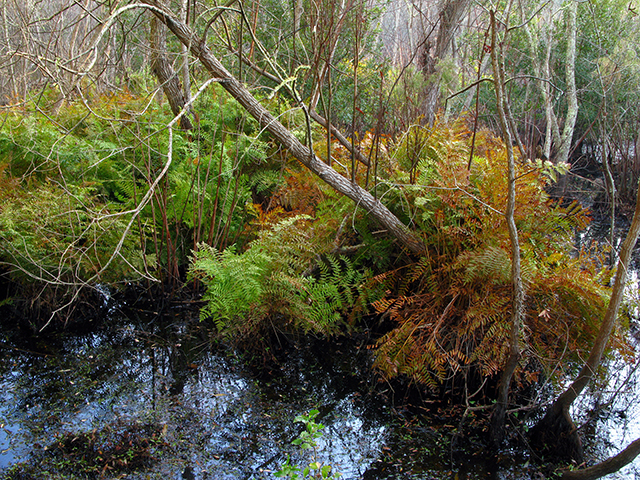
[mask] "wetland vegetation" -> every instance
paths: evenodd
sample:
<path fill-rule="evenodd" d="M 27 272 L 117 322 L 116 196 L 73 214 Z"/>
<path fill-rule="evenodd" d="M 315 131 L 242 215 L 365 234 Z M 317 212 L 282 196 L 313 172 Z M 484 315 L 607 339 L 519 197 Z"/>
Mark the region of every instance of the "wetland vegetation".
<path fill-rule="evenodd" d="M 410 12 L 397 2 L 240 2 L 70 2 L 58 0 L 50 4 L 5 2 L 2 7 L 0 162 L 0 303 L 2 364 L 0 422 L 1 475 L 9 479 L 48 478 L 326 478 L 338 472 L 345 478 L 596 478 L 624 466 L 640 452 L 628 398 L 635 396 L 638 305 L 631 258 L 640 228 L 638 132 L 638 20 L 634 5 L 616 0 L 539 4 L 522 0 L 498 5 L 457 0 L 415 4 Z M 601 243 L 581 237 L 596 215 L 621 222 L 626 231 Z M 630 428 L 608 444 L 604 432 L 617 422 Z"/>

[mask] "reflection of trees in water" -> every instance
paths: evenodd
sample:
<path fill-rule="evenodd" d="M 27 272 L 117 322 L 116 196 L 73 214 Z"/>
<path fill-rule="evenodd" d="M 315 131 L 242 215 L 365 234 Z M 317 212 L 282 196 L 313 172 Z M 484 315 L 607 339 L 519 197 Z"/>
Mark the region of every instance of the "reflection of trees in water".
<path fill-rule="evenodd" d="M 386 415 L 382 404 L 370 395 L 372 378 L 367 362 L 367 351 L 348 344 L 336 345 L 314 342 L 302 344 L 269 373 L 249 371 L 235 356 L 212 353 L 207 341 L 208 335 L 199 322 L 184 328 L 173 325 L 157 325 L 152 322 L 139 326 L 125 324 L 87 335 L 69 335 L 51 341 L 50 357 L 12 351 L 10 361 L 17 366 L 2 373 L 5 379 L 12 376 L 9 401 L 20 400 L 10 415 L 23 427 L 24 435 L 15 438 L 15 445 L 50 445 L 56 434 L 100 430 L 111 425 L 153 424 L 159 427 L 167 446 L 159 456 L 155 471 L 175 474 L 175 467 L 188 459 L 197 477 L 203 468 L 214 478 L 270 478 L 267 470 L 277 470 L 289 453 L 302 464 L 309 459 L 290 442 L 299 434 L 299 426 L 292 418 L 318 406 L 326 429 L 318 459 L 333 465 L 348 478 L 362 476 L 379 455 L 381 446 L 390 433 L 390 416 Z M 36 398 L 41 399 L 37 409 L 24 410 Z"/>
<path fill-rule="evenodd" d="M 600 376 L 596 378 L 586 394 L 574 407 L 575 412 L 583 412 L 576 422 L 585 442 L 585 449 L 589 456 L 596 462 L 600 461 L 619 453 L 621 449 L 640 437 L 640 421 L 638 399 L 640 395 L 640 385 L 638 375 L 640 367 L 640 359 L 633 362 L 618 356 L 605 361 Z M 630 466 L 621 471 L 621 475 L 638 476 L 637 467 Z"/>

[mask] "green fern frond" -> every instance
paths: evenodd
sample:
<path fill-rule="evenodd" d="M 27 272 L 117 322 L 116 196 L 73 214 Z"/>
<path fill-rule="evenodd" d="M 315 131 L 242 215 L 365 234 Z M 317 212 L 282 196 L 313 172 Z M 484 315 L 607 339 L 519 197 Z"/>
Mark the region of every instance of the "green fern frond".
<path fill-rule="evenodd" d="M 293 325 L 298 331 L 331 334 L 350 325 L 349 315 L 359 305 L 364 312 L 369 297 L 360 295 L 369 276 L 367 271 L 358 271 L 348 257 L 327 256 L 318 265 L 318 275 L 314 277 L 308 276 L 315 256 L 308 234 L 303 227 L 310 217 L 298 216 L 283 220 L 262 231 L 243 253 L 237 253 L 232 247 L 222 251 L 202 244 L 192 258 L 190 277 L 200 279 L 207 287 L 203 298 L 207 303 L 201 311 L 201 319 L 212 318 L 220 331 L 230 334 L 237 330 L 247 316 L 258 322 L 268 319 L 279 319 L 286 325 Z"/>
<path fill-rule="evenodd" d="M 190 277 L 202 280 L 208 286 L 203 298 L 207 302 L 201 311 L 201 319 L 212 318 L 220 331 L 227 331 L 233 327 L 233 322 L 245 315 L 258 306 L 262 297 L 264 280 L 271 258 L 263 249 L 250 249 L 242 254 L 236 254 L 232 247 L 221 252 L 214 248 L 201 244 L 198 251 L 194 255 L 190 272 Z"/>
<path fill-rule="evenodd" d="M 468 283 L 477 282 L 490 282 L 496 284 L 506 284 L 510 282 L 511 276 L 511 261 L 507 252 L 503 248 L 492 246 L 472 252 L 468 252 L 464 253 L 458 257 L 457 263 L 465 268 L 464 279 Z"/>

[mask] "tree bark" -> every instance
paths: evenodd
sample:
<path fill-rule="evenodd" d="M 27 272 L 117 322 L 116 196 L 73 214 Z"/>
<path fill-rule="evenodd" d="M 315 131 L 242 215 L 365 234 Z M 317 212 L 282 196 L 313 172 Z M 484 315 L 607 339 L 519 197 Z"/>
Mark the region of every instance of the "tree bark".
<path fill-rule="evenodd" d="M 511 249 L 512 314 L 509 344 L 509 353 L 499 381 L 497 400 L 492 415 L 490 425 L 490 441 L 494 447 L 498 447 L 505 437 L 505 419 L 511 380 L 520 359 L 520 332 L 524 314 L 524 288 L 521 276 L 520 249 L 518 232 L 514 217 L 515 212 L 516 192 L 515 156 L 512 144 L 513 137 L 507 117 L 507 102 L 504 90 L 505 83 L 502 51 L 496 39 L 496 28 L 495 11 L 491 10 L 491 54 L 494 76 L 494 84 L 499 122 L 504 143 L 507 150 L 508 168 L 508 197 L 505 217 L 508 227 Z"/>
<path fill-rule="evenodd" d="M 556 160 L 559 162 L 567 162 L 572 143 L 573 135 L 577 117 L 578 109 L 577 93 L 575 77 L 576 46 L 577 30 L 577 1 L 572 1 L 566 11 L 567 21 L 567 46 L 566 55 L 565 76 L 567 87 L 566 95 L 568 106 L 562 133 L 558 141 L 559 145 Z"/>
<path fill-rule="evenodd" d="M 429 83 L 426 90 L 425 95 L 424 111 L 426 123 L 432 124 L 435 119 L 440 98 L 440 91 L 441 75 L 436 69 L 438 62 L 445 58 L 448 54 L 454 37 L 454 34 L 460 23 L 462 16 L 470 3 L 470 0 L 441 0 L 439 6 L 439 23 L 436 42 L 433 54 L 428 51 L 430 48 L 430 42 L 425 42 L 425 51 L 423 57 L 423 72 L 429 76 Z"/>
<path fill-rule="evenodd" d="M 262 127 L 270 133 L 299 161 L 334 189 L 350 198 L 363 208 L 406 248 L 415 254 L 423 254 L 425 250 L 424 243 L 383 204 L 367 191 L 345 178 L 328 166 L 294 136 L 267 110 L 251 94 L 221 63 L 201 39 L 195 38 L 190 29 L 162 7 L 157 0 L 142 0 L 151 7 L 153 12 L 173 33 L 182 43 L 189 46 L 192 53 L 219 82 L 222 87 L 250 114 L 257 120 Z"/>
<path fill-rule="evenodd" d="M 600 363 L 615 323 L 624 292 L 628 268 L 632 252 L 640 233 L 640 184 L 638 188 L 634 216 L 629 230 L 621 248 L 614 284 L 608 307 L 596 339 L 589 356 L 574 382 L 555 400 L 539 423 L 531 431 L 531 442 L 533 447 L 546 454 L 557 458 L 572 459 L 580 463 L 583 459 L 582 445 L 569 414 L 569 409 L 575 400 L 583 391 L 594 375 Z"/>
<path fill-rule="evenodd" d="M 640 439 L 637 439 L 633 442 L 621 452 L 614 456 L 606 460 L 591 467 L 583 469 L 571 471 L 565 471 L 560 479 L 565 480 L 594 480 L 615 472 L 633 461 L 640 453 Z"/>
<path fill-rule="evenodd" d="M 183 62 L 181 67 L 182 79 L 182 86 L 181 90 L 183 94 L 185 103 L 190 103 L 191 97 L 191 83 L 189 63 L 189 51 L 186 45 L 182 44 L 181 55 Z M 182 0 L 181 10 L 181 17 L 186 25 L 190 25 L 189 10 L 189 6 L 190 0 Z M 188 115 L 184 117 L 189 121 Z"/>
<path fill-rule="evenodd" d="M 546 158 L 551 159 L 553 146 L 555 151 L 555 161 L 560 162 L 566 162 L 571 149 L 573 136 L 579 107 L 578 105 L 575 72 L 577 29 L 577 2 L 572 1 L 565 11 L 567 45 L 565 59 L 565 75 L 566 89 L 564 93 L 567 103 L 567 109 L 564 119 L 562 132 L 560 128 L 560 122 L 553 108 L 554 96 L 551 91 L 552 72 L 551 67 L 551 56 L 553 44 L 553 37 L 552 33 L 554 12 L 550 12 L 543 22 L 547 26 L 543 28 L 545 38 L 535 37 L 527 23 L 523 27 L 528 39 L 534 73 L 537 78 L 544 105 L 546 125 L 545 130 L 545 141 L 543 151 Z M 538 59 L 537 49 L 540 44 L 546 45 L 543 59 Z"/>
<path fill-rule="evenodd" d="M 309 109 L 309 115 L 314 121 L 326 129 L 329 129 L 331 134 L 337 139 L 340 144 L 346 148 L 351 154 L 355 156 L 357 160 L 366 166 L 370 166 L 369 159 L 364 155 L 360 149 L 352 144 L 350 140 L 346 138 L 342 132 L 336 128 L 334 124 L 329 124 L 326 119 L 316 112 L 315 107 L 311 106 Z M 282 83 L 282 80 L 263 69 L 258 66 L 249 59 L 242 57 L 242 61 L 256 72 L 273 82 L 277 84 Z M 294 101 L 298 100 L 293 93 L 289 92 Z"/>
<path fill-rule="evenodd" d="M 9 17 L 7 13 L 7 2 L 2 2 L 2 19 L 5 48 L 7 53 L 7 59 L 11 55 L 12 49 L 11 42 L 11 38 L 9 34 Z M 7 102 L 9 102 L 17 95 L 17 90 L 15 78 L 16 76 L 14 62 L 9 61 L 9 74 L 7 79 L 8 85 L 4 93 Z"/>
<path fill-rule="evenodd" d="M 166 30 L 163 24 L 159 22 L 156 17 L 152 17 L 150 29 L 151 56 L 150 61 L 152 70 L 164 92 L 174 116 L 178 115 L 187 102 L 183 90 L 179 77 L 173 68 L 166 55 Z M 183 115 L 180 121 L 181 128 L 185 130 L 190 130 L 194 127 L 187 115 Z"/>

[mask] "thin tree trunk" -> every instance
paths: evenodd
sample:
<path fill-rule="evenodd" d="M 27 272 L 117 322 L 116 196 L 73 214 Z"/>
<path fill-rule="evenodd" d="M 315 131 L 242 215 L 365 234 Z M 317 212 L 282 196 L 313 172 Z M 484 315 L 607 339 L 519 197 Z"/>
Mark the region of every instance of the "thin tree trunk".
<path fill-rule="evenodd" d="M 190 29 L 168 12 L 164 10 L 157 0 L 143 0 L 146 4 L 152 7 L 153 12 L 176 36 L 183 43 L 190 46 L 192 54 L 198 58 L 211 74 L 218 78 L 221 86 L 233 97 L 258 121 L 260 125 L 270 133 L 299 161 L 334 189 L 352 199 L 384 227 L 404 246 L 416 254 L 424 254 L 424 243 L 385 206 L 368 192 L 344 177 L 328 166 L 294 136 L 267 110 L 251 94 L 220 62 L 200 39 L 194 37 Z"/>
<path fill-rule="evenodd" d="M 181 52 L 182 60 L 182 68 L 181 66 L 183 87 L 182 90 L 185 103 L 189 103 L 191 99 L 191 83 L 189 63 L 189 51 L 187 45 L 182 44 Z M 182 0 L 182 19 L 186 25 L 189 25 L 190 18 L 189 17 L 189 0 Z M 187 121 L 189 121 L 189 117 L 185 116 Z M 189 127 L 184 129 L 190 129 Z"/>
<path fill-rule="evenodd" d="M 551 55 L 553 43 L 552 30 L 554 12 L 551 12 L 545 20 L 548 25 L 543 33 L 547 37 L 543 39 L 534 38 L 529 25 L 525 24 L 523 28 L 528 38 L 534 72 L 535 76 L 539 78 L 538 83 L 545 109 L 545 139 L 543 151 L 546 158 L 551 159 L 553 147 L 555 144 L 556 152 L 555 160 L 561 162 L 566 162 L 570 151 L 578 110 L 577 92 L 575 78 L 576 45 L 577 33 L 577 2 L 573 1 L 567 8 L 565 12 L 566 20 L 565 32 L 568 40 L 565 58 L 565 80 L 568 88 L 564 93 L 567 103 L 567 110 L 564 120 L 564 125 L 561 132 L 558 118 L 553 108 L 554 96 L 551 92 Z M 541 43 L 546 45 L 543 59 L 539 62 L 537 58 L 537 49 Z"/>
<path fill-rule="evenodd" d="M 496 40 L 496 28 L 495 11 L 491 10 L 491 53 L 494 75 L 494 84 L 499 121 L 505 146 L 507 150 L 508 166 L 508 197 L 505 215 L 510 238 L 512 263 L 511 262 L 512 302 L 512 314 L 508 356 L 499 381 L 497 400 L 492 414 L 490 426 L 490 439 L 493 446 L 498 446 L 504 438 L 505 419 L 511 380 L 520 358 L 520 332 L 524 314 L 524 288 L 521 276 L 520 247 L 518 233 L 514 217 L 515 210 L 516 192 L 515 158 L 512 143 L 512 135 L 507 117 L 506 99 L 504 89 L 504 72 L 502 52 Z"/>
<path fill-rule="evenodd" d="M 303 4 L 302 0 L 293 0 L 293 12 L 294 22 L 293 29 L 294 51 L 295 53 L 296 45 L 300 33 L 301 27 L 301 19 L 304 12 L 303 8 Z"/>
<path fill-rule="evenodd" d="M 553 127 L 558 124 L 555 120 L 550 92 L 550 86 L 548 81 L 541 80 L 541 86 L 545 107 L 545 117 L 546 121 L 545 132 L 544 155 L 547 160 L 551 159 L 551 153 L 553 142 Z M 550 79 L 550 59 L 552 42 L 548 39 L 545 54 L 544 72 L 545 70 L 545 79 Z"/>
<path fill-rule="evenodd" d="M 609 153 L 610 151 L 608 139 L 603 127 L 601 128 L 602 148 L 602 165 L 604 173 L 605 185 L 607 193 L 609 197 L 610 205 L 610 226 L 609 239 L 610 245 L 614 245 L 616 210 L 616 186 L 609 159 L 610 157 Z M 615 263 L 615 250 L 611 248 L 609 260 L 609 264 L 612 268 Z M 613 158 L 613 152 L 611 156 Z"/>
<path fill-rule="evenodd" d="M 7 3 L 6 1 L 2 3 L 2 12 L 3 30 L 7 60 L 9 61 L 9 67 L 8 90 L 6 96 L 12 101 L 17 94 L 17 90 L 15 78 L 16 77 L 14 60 L 10 58 L 13 52 L 12 53 L 11 41 L 8 28 L 9 18 L 7 14 Z"/>

